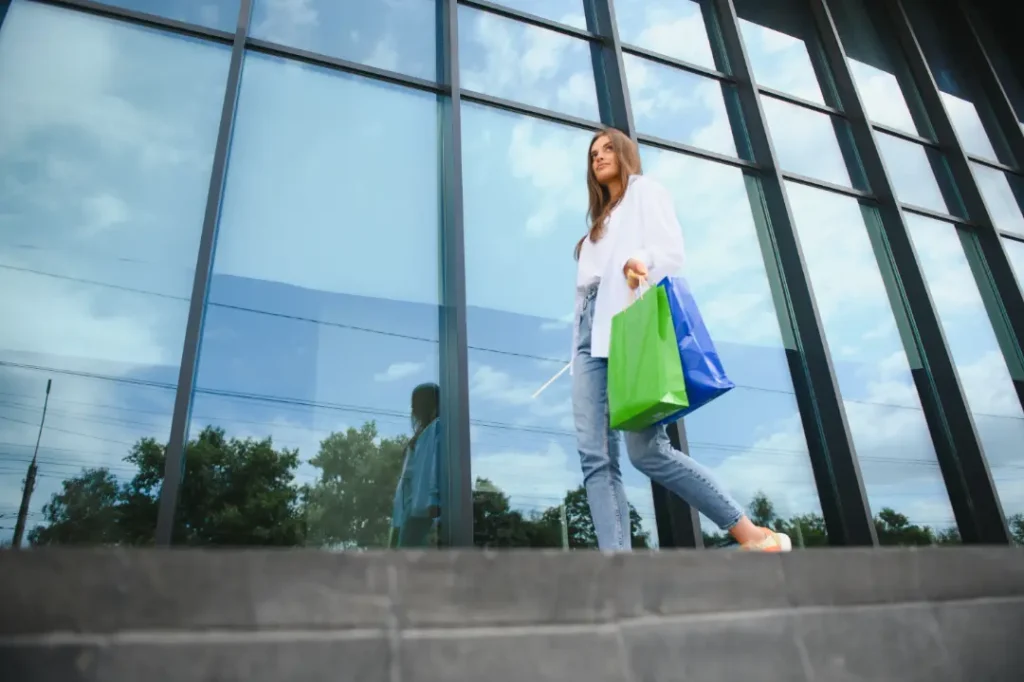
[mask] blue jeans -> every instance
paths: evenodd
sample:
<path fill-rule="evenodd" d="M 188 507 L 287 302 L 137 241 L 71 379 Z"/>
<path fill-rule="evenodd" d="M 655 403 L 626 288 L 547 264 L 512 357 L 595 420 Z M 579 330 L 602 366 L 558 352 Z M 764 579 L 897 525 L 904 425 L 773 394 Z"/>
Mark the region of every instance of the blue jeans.
<path fill-rule="evenodd" d="M 590 343 L 594 304 L 597 289 L 595 284 L 587 291 L 577 320 L 578 340 L 573 368 L 572 396 L 577 442 L 589 505 L 599 546 L 603 550 L 626 550 L 631 548 L 630 516 L 619 463 L 621 443 L 618 432 L 610 429 L 607 393 L 607 359 L 590 356 Z M 636 468 L 704 514 L 723 529 L 731 529 L 745 513 L 738 503 L 725 492 L 708 469 L 672 447 L 664 425 L 625 434 L 626 449 L 631 461 Z"/>

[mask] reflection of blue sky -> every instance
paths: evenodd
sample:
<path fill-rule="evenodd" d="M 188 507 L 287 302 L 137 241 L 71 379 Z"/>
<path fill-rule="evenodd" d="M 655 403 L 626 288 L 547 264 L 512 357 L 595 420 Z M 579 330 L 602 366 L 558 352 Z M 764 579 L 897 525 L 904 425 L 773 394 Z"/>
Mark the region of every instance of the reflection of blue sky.
<path fill-rule="evenodd" d="M 927 148 L 919 144 L 876 131 L 874 136 L 886 167 L 886 171 L 897 197 L 901 202 L 933 210 L 942 213 L 950 213 L 935 176 Z"/>
<path fill-rule="evenodd" d="M 226 31 L 234 32 L 237 24 L 240 0 L 102 0 L 103 4 L 113 5 L 132 10 L 144 12 L 177 20 L 201 25 Z"/>
<path fill-rule="evenodd" d="M 620 39 L 625 44 L 635 46 L 697 65 L 712 69 L 716 68 L 703 17 L 700 3 L 693 0 L 616 0 L 615 9 Z"/>
<path fill-rule="evenodd" d="M 803 39 L 745 19 L 741 4 L 739 25 L 755 80 L 759 85 L 777 90 L 810 101 L 824 103 L 807 47 Z M 792 3 L 785 3 L 790 5 L 787 11 L 802 12 L 807 9 L 792 7 Z"/>
<path fill-rule="evenodd" d="M 718 81 L 627 54 L 623 56 L 634 120 L 637 132 L 691 145 L 730 156 L 737 155 L 723 94 L 723 85 Z"/>
<path fill-rule="evenodd" d="M 1024 512 L 1024 413 L 961 243 L 956 226 L 908 213 L 906 220 L 970 408 L 990 466 L 993 478 L 1007 514 Z"/>
<path fill-rule="evenodd" d="M 250 31 L 251 36 L 376 67 L 432 80 L 436 78 L 436 0 L 361 0 L 357 2 L 332 0 L 255 0 Z"/>
<path fill-rule="evenodd" d="M 589 44 L 585 41 L 464 6 L 459 6 L 459 55 L 461 84 L 465 89 L 549 109 L 595 121 L 599 119 L 597 100 Z"/>
<path fill-rule="evenodd" d="M 131 476 L 130 467 L 118 461 L 141 435 L 166 440 L 216 136 L 224 94 L 229 48 L 48 6 L 16 0 L 9 9 L 0 34 L 0 180 L 0 292 L 0 317 L 11 322 L 0 329 L 0 409 L 0 507 L 16 506 L 26 462 L 6 463 L 7 458 L 28 459 L 34 442 L 47 378 L 54 379 L 46 430 L 40 447 L 41 477 L 32 502 L 33 524 L 61 479 L 92 463 L 112 465 L 117 475 Z M 18 369 L 11 364 L 55 369 Z"/>
<path fill-rule="evenodd" d="M 851 186 L 850 176 L 836 136 L 836 131 L 830 116 L 768 96 L 762 96 L 761 101 L 779 165 L 784 170 L 845 186 Z"/>
<path fill-rule="evenodd" d="M 1024 186 L 1016 176 L 1012 176 L 1012 181 L 1016 187 L 1016 193 L 1011 185 L 1011 177 L 1004 172 L 972 161 L 970 166 L 978 185 L 989 213 L 996 228 L 1024 236 L 1024 215 L 1022 215 L 1022 204 L 1024 204 Z"/>
<path fill-rule="evenodd" d="M 952 514 L 908 361 L 866 229 L 864 211 L 856 200 L 789 182 L 787 192 L 829 347 L 872 510 L 876 511 L 888 505 L 908 515 L 913 522 L 942 527 L 953 525 Z"/>
<path fill-rule="evenodd" d="M 587 29 L 583 6 L 583 0 L 499 0 L 497 4 L 528 13 L 578 28 Z"/>
<path fill-rule="evenodd" d="M 1009 239 L 1003 239 L 1003 243 L 1011 265 L 1016 275 L 1018 283 L 1024 291 L 1024 242 L 1021 242 Z"/>

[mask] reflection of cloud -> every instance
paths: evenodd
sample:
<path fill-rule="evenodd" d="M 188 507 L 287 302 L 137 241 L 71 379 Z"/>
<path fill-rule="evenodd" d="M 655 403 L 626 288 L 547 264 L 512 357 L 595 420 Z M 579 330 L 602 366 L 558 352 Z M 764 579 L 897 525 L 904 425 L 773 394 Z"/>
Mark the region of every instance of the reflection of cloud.
<path fill-rule="evenodd" d="M 387 382 L 399 380 L 413 376 L 423 371 L 425 367 L 424 363 L 420 362 L 401 362 L 391 364 L 385 372 L 378 373 L 374 375 L 374 380 L 380 382 Z"/>
<path fill-rule="evenodd" d="M 671 57 L 710 68 L 715 66 L 701 11 L 701 4 L 694 2 L 680 2 L 676 0 L 617 0 L 616 5 L 616 16 L 622 41 Z"/>
<path fill-rule="evenodd" d="M 107 193 L 101 193 L 85 199 L 83 203 L 83 208 L 93 231 L 101 231 L 127 222 L 130 216 L 129 209 L 125 202 L 118 197 Z"/>
<path fill-rule="evenodd" d="M 286 44 L 294 44 L 301 41 L 301 36 L 319 25 L 319 16 L 317 11 L 312 5 L 315 0 L 261 0 L 264 17 L 260 23 L 253 28 L 253 33 L 258 34 L 269 40 Z"/>

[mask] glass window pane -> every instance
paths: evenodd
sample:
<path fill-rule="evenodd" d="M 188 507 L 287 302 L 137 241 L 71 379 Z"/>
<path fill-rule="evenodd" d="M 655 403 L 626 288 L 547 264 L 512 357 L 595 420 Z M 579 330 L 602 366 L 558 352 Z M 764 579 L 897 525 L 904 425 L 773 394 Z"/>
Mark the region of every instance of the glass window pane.
<path fill-rule="evenodd" d="M 1024 235 L 1024 217 L 1020 203 L 1024 200 L 1024 183 L 1016 176 L 1010 176 L 1002 171 L 972 162 L 971 168 L 995 226 L 999 229 Z"/>
<path fill-rule="evenodd" d="M 664 184 L 675 197 L 687 249 L 687 276 L 728 375 L 738 384 L 735 389 L 685 419 L 691 455 L 714 470 L 728 490 L 752 513 L 756 522 L 774 526 L 781 523 L 798 546 L 826 545 L 824 525 L 792 384 L 787 355 L 769 285 L 748 190 L 754 178 L 746 178 L 740 170 L 676 153 L 644 147 L 642 153 L 646 173 Z M 709 544 L 717 544 L 725 539 L 720 530 L 705 517 L 701 523 Z"/>
<path fill-rule="evenodd" d="M 104 4 L 117 6 L 127 9 L 165 17 L 176 20 L 201 25 L 220 30 L 234 32 L 238 22 L 240 0 L 100 0 Z"/>
<path fill-rule="evenodd" d="M 913 88 L 901 54 L 894 55 L 891 51 L 895 45 L 895 40 L 881 38 L 863 0 L 830 0 L 828 4 L 844 48 L 849 66 L 856 83 L 859 94 L 869 118 L 878 123 L 911 133 L 930 136 L 930 131 L 916 124 L 902 88 Z"/>
<path fill-rule="evenodd" d="M 433 542 L 436 514 L 444 521 L 445 503 L 438 497 L 446 459 L 438 441 L 438 223 L 439 217 L 438 103 L 435 96 L 334 71 L 250 53 L 244 66 L 196 383 L 185 486 L 202 477 L 215 447 L 254 470 L 262 502 L 245 509 L 235 523 L 248 544 L 304 544 L 334 548 L 380 547 L 390 542 L 415 547 Z M 186 522 L 203 510 L 186 506 L 177 515 Z M 181 542 L 223 542 L 222 537 L 182 537 Z"/>
<path fill-rule="evenodd" d="M 1002 239 L 1011 265 L 1017 277 L 1018 283 L 1024 291 L 1024 242 L 1021 242 L 1009 239 Z"/>
<path fill-rule="evenodd" d="M 587 29 L 586 18 L 583 7 L 582 0 L 498 0 L 497 4 L 528 13 L 571 26 L 583 29 Z"/>
<path fill-rule="evenodd" d="M 783 170 L 845 186 L 853 186 L 837 136 L 835 124 L 846 126 L 845 122 L 839 122 L 828 115 L 762 95 L 761 101 L 780 166 Z"/>
<path fill-rule="evenodd" d="M 459 40 L 461 85 L 466 89 L 592 120 L 600 120 L 589 44 L 584 41 L 465 6 L 459 6 Z"/>
<path fill-rule="evenodd" d="M 817 49 L 816 39 L 807 24 L 807 8 L 792 0 L 774 0 L 770 3 L 759 0 L 737 0 L 735 4 L 741 32 L 755 80 L 759 85 L 770 88 L 814 102 L 825 103 L 812 62 L 811 51 Z"/>
<path fill-rule="evenodd" d="M 335 0 L 254 0 L 250 36 L 378 68 L 432 80 L 436 79 L 436 0 L 361 0 L 357 2 L 339 2 Z"/>
<path fill-rule="evenodd" d="M 585 231 L 587 196 L 585 181 L 590 133 L 477 105 L 463 105 L 463 161 L 472 456 L 476 544 L 494 546 L 562 546 L 560 506 L 567 505 L 572 546 L 596 546 L 584 494 L 572 414 L 570 380 L 567 373 L 534 399 L 530 396 L 567 363 L 571 347 L 576 268 L 572 250 Z M 657 539 L 650 483 L 623 458 L 623 474 L 629 501 L 639 515 L 639 528 L 634 523 L 634 543 L 656 544 Z M 524 263 L 545 277 L 522 277 Z"/>
<path fill-rule="evenodd" d="M 1024 459 L 1021 445 L 1024 441 L 1024 413 L 961 242 L 956 226 L 914 215 L 906 215 L 906 221 L 934 303 L 937 311 L 987 458 L 993 480 L 1007 516 L 1024 513 L 1024 488 L 1020 485 Z"/>
<path fill-rule="evenodd" d="M 623 56 L 635 124 L 638 132 L 691 145 L 730 156 L 738 156 L 723 95 L 723 86 L 720 82 L 627 54 Z"/>
<path fill-rule="evenodd" d="M 912 373 L 866 227 L 866 219 L 876 219 L 876 214 L 853 199 L 789 182 L 787 192 L 824 329 L 869 500 L 883 544 L 928 544 L 943 532 L 953 538 L 954 519 Z M 909 525 L 901 529 L 901 516 Z"/>
<path fill-rule="evenodd" d="M 39 433 L 47 382 L 53 381 L 38 450 L 39 469 L 26 527 L 26 540 L 36 544 L 152 544 L 163 463 L 163 447 L 169 432 L 194 272 L 230 58 L 230 48 L 51 6 L 14 0 L 0 30 L 0 284 L 0 468 L 0 544 L 10 541 L 26 473 Z M 138 496 L 130 496 L 132 482 L 142 487 Z"/>
<path fill-rule="evenodd" d="M 616 0 L 615 4 L 617 24 L 621 41 L 625 44 L 629 44 L 676 59 L 712 69 L 717 67 L 708 37 L 703 12 L 708 10 L 706 3 L 698 0 Z"/>
<path fill-rule="evenodd" d="M 955 42 L 960 31 L 946 25 L 946 16 L 941 16 L 944 11 L 927 0 L 906 0 L 904 4 L 933 76 L 940 91 L 941 98 L 955 128 L 961 144 L 970 153 L 991 159 L 1012 163 L 987 103 L 975 86 L 975 80 L 970 73 L 966 72 L 961 53 Z M 994 147 L 999 147 L 998 155 Z"/>
<path fill-rule="evenodd" d="M 904 140 L 884 133 L 876 132 L 875 138 L 884 161 L 889 178 L 899 201 L 909 204 L 945 213 L 950 213 L 935 176 L 933 161 L 941 163 L 941 160 L 931 158 L 937 153 L 919 144 Z"/>

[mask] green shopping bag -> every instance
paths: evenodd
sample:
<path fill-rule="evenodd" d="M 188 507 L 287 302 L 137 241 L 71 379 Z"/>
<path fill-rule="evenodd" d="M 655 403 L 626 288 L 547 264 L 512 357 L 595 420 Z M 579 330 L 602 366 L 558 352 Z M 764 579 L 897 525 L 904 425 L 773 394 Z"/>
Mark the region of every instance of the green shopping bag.
<path fill-rule="evenodd" d="M 663 287 L 657 286 L 649 289 L 626 309 L 613 317 L 608 362 L 608 398 L 611 428 L 628 431 L 638 431 L 657 423 L 689 406 L 679 351 L 667 294 Z"/>

